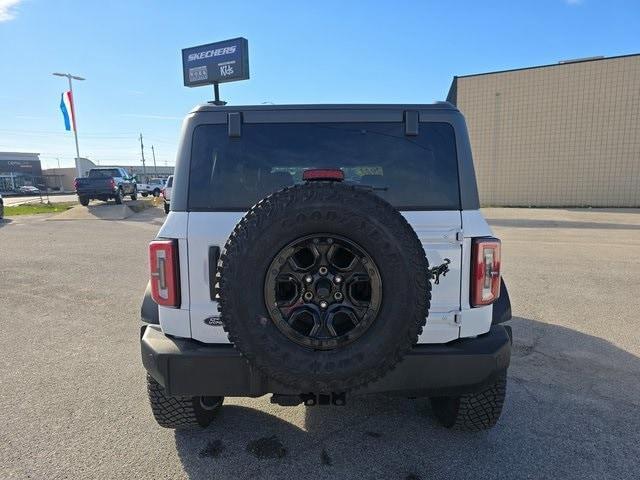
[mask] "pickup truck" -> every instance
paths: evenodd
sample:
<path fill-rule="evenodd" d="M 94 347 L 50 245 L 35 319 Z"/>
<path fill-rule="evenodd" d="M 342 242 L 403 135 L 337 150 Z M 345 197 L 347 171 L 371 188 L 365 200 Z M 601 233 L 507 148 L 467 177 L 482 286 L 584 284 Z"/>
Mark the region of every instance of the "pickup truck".
<path fill-rule="evenodd" d="M 138 191 L 144 198 L 150 194 L 158 198 L 165 185 L 165 180 L 160 178 L 153 178 L 147 183 L 138 183 L 137 186 Z"/>
<path fill-rule="evenodd" d="M 92 168 L 88 173 L 88 177 L 75 178 L 74 185 L 80 204 L 84 206 L 88 205 L 90 200 L 97 199 L 104 201 L 111 199 L 115 199 L 116 204 L 121 204 L 125 195 L 129 195 L 133 201 L 137 199 L 137 186 L 134 179 L 129 176 L 125 169 L 118 167 L 106 167 L 104 168 Z"/>
<path fill-rule="evenodd" d="M 168 178 L 165 186 L 162 191 L 162 195 L 164 200 L 164 210 L 167 215 L 170 210 L 170 204 L 171 194 L 173 183 L 173 175 L 168 177 Z"/>

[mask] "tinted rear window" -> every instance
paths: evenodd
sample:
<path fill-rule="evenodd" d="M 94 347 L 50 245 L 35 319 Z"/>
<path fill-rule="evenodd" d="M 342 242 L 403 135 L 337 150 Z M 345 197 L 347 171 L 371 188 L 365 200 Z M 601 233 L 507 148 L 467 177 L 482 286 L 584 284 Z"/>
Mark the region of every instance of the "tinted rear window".
<path fill-rule="evenodd" d="M 227 125 L 201 125 L 194 130 L 190 168 L 188 209 L 196 211 L 246 210 L 270 193 L 288 185 L 302 182 L 303 170 L 313 168 L 343 168 L 346 182 L 374 187 L 376 193 L 399 209 L 410 210 L 422 209 L 439 210 L 460 208 L 459 189 L 454 130 L 448 123 L 420 123 L 419 136 L 405 136 L 403 123 L 295 123 L 291 124 L 243 124 L 241 138 L 228 137 Z"/>
<path fill-rule="evenodd" d="M 117 169 L 90 169 L 88 176 L 92 178 L 120 177 L 120 171 Z"/>

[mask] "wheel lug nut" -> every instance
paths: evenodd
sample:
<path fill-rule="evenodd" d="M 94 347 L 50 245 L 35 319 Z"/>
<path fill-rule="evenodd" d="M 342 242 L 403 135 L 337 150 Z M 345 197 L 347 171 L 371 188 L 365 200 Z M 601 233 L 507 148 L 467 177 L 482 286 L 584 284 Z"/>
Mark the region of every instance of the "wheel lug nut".
<path fill-rule="evenodd" d="M 323 266 L 321 267 L 320 267 L 318 271 L 320 275 L 325 275 L 329 272 L 328 271 L 327 267 Z"/>
<path fill-rule="evenodd" d="M 307 275 L 305 278 L 305 282 L 308 283 L 312 283 L 313 279 L 314 278 L 310 275 Z"/>
<path fill-rule="evenodd" d="M 326 309 L 328 305 L 328 303 L 324 300 L 320 302 L 320 306 L 322 309 Z"/>
<path fill-rule="evenodd" d="M 313 296 L 312 292 L 308 291 L 304 293 L 304 298 L 306 301 L 310 301 L 313 297 Z"/>
<path fill-rule="evenodd" d="M 340 275 L 336 275 L 334 278 L 334 282 L 338 284 L 342 282 L 342 277 Z"/>
<path fill-rule="evenodd" d="M 341 292 L 336 292 L 334 295 L 335 300 L 339 301 L 342 300 L 343 296 Z"/>

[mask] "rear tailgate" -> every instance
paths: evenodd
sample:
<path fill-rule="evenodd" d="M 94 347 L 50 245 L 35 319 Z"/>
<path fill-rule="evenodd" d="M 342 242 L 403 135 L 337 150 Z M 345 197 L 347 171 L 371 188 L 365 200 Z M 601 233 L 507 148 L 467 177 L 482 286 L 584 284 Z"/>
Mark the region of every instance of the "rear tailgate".
<path fill-rule="evenodd" d="M 459 211 L 418 211 L 403 213 L 416 232 L 424 248 L 431 266 L 439 265 L 449 258 L 449 271 L 445 276 L 440 278 L 438 285 L 433 285 L 431 307 L 425 328 L 419 340 L 420 343 L 442 343 L 459 338 L 460 327 L 456 322 L 460 307 L 461 266 L 462 262 L 461 219 Z M 217 303 L 211 299 L 209 257 L 211 248 L 222 247 L 235 226 L 244 214 L 239 212 L 190 212 L 188 224 L 188 250 L 191 329 L 192 338 L 209 343 L 228 343 L 227 335 L 215 317 L 219 316 Z"/>
<path fill-rule="evenodd" d="M 113 192 L 113 178 L 91 178 L 87 177 L 85 178 L 78 178 L 76 181 L 76 192 L 79 194 L 105 194 Z"/>
<path fill-rule="evenodd" d="M 465 172 L 459 170 L 459 159 L 468 154 L 463 119 L 459 113 L 443 105 L 443 112 L 421 112 L 419 118 L 402 108 L 374 111 L 349 108 L 344 110 L 321 109 L 305 111 L 262 112 L 254 116 L 247 113 L 240 130 L 231 134 L 231 123 L 205 122 L 202 115 L 202 123 L 187 134 L 183 154 L 187 160 L 181 164 L 183 176 L 176 184 L 176 210 L 188 213 L 188 250 L 191 332 L 193 338 L 208 343 L 227 343 L 227 337 L 220 324 L 216 302 L 211 299 L 209 252 L 223 246 L 236 223 L 251 206 L 268 194 L 285 186 L 300 183 L 305 169 L 342 168 L 346 181 L 373 188 L 377 194 L 403 213 L 422 242 L 431 267 L 449 261 L 449 271 L 433 289 L 430 313 L 419 343 L 442 343 L 460 338 L 461 294 L 463 283 L 463 243 L 461 213 L 473 192 L 463 195 L 460 179 L 466 179 Z"/>

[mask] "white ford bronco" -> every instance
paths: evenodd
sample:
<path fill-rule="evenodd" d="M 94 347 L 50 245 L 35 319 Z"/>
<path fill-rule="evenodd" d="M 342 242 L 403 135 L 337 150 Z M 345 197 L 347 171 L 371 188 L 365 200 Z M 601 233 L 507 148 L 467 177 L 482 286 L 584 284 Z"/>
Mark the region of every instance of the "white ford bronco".
<path fill-rule="evenodd" d="M 211 105 L 197 106 L 185 119 L 177 161 L 169 215 L 150 247 L 150 280 L 142 305 L 141 347 L 152 411 L 160 426 L 174 428 L 210 425 L 226 396 L 257 397 L 270 393 L 272 402 L 282 405 L 344 405 L 349 397 L 375 393 L 409 397 L 430 397 L 435 416 L 446 427 L 474 430 L 490 428 L 498 421 L 504 400 L 511 347 L 511 331 L 501 323 L 511 318 L 510 302 L 500 272 L 500 244 L 481 215 L 468 135 L 462 113 L 445 102 L 428 105 L 320 105 L 223 107 Z"/>

